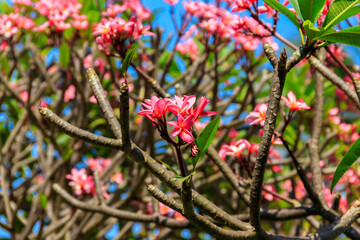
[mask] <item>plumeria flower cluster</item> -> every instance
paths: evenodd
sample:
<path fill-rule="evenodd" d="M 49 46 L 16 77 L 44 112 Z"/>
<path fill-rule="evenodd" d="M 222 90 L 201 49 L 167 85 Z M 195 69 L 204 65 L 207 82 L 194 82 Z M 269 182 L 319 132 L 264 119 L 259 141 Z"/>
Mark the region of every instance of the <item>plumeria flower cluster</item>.
<path fill-rule="evenodd" d="M 307 110 L 311 108 L 305 103 L 303 99 L 296 99 L 296 98 L 295 94 L 291 91 L 290 90 L 287 94 L 287 98 L 283 96 L 281 97 L 284 101 L 286 106 L 290 108 L 289 115 L 286 121 L 290 121 L 290 120 L 292 116 L 295 112 L 303 109 Z M 267 108 L 267 104 L 259 104 L 255 107 L 254 112 L 250 112 L 248 116 L 245 118 L 245 122 L 250 123 L 250 125 L 261 124 L 259 125 L 264 126 Z"/>
<path fill-rule="evenodd" d="M 84 168 L 80 169 L 74 168 L 71 170 L 71 174 L 66 174 L 66 178 L 70 180 L 69 185 L 74 189 L 75 195 L 83 197 L 90 196 L 96 196 L 96 189 L 94 177 L 92 174 L 95 170 L 98 170 L 100 176 L 103 173 L 104 169 L 110 165 L 112 161 L 111 159 L 98 158 L 94 159 L 95 158 L 90 158 L 86 161 L 88 162 L 89 169 Z M 120 185 L 123 181 L 123 177 L 122 173 L 115 173 L 109 178 L 114 182 Z M 101 187 L 103 195 L 107 200 L 110 197 L 105 188 L 104 184 L 101 181 Z"/>
<path fill-rule="evenodd" d="M 132 14 L 133 14 L 139 19 L 142 21 L 149 19 L 151 16 L 150 10 L 144 7 L 140 0 L 124 0 L 126 1 L 122 1 L 122 5 L 116 4 L 108 4 L 105 12 L 102 12 L 102 16 L 106 17 L 110 17 L 115 18 L 113 17 L 119 16 L 117 15 L 126 11 L 126 10 L 130 10 Z"/>
<path fill-rule="evenodd" d="M 18 33 L 20 29 L 24 29 L 27 30 L 31 29 L 36 25 L 31 18 L 26 17 L 24 16 L 20 16 L 20 14 L 18 13 L 12 13 L 8 15 L 5 14 L 0 16 L 0 40 L 3 36 L 4 39 L 9 39 Z"/>
<path fill-rule="evenodd" d="M 184 34 L 183 39 L 186 39 L 193 35 L 197 35 L 200 39 L 202 37 L 206 40 L 210 34 L 217 39 L 221 39 L 225 41 L 233 40 L 238 48 L 247 51 L 252 51 L 256 49 L 261 42 L 270 42 L 276 50 L 277 48 L 276 44 L 274 44 L 269 32 L 266 28 L 253 18 L 232 13 L 226 9 L 217 6 L 213 4 L 207 3 L 200 1 L 190 1 L 188 2 L 183 2 L 184 7 L 189 17 L 197 19 L 195 24 L 189 27 L 188 31 Z M 190 47 L 186 48 L 190 51 L 186 53 L 193 57 L 195 46 L 193 42 L 186 42 Z M 259 8 L 261 13 L 269 12 L 272 16 L 273 10 L 266 5 L 265 9 Z M 231 11 L 234 12 L 239 11 L 235 2 L 231 1 L 227 4 L 235 4 Z M 180 45 L 177 50 L 182 49 L 181 47 L 183 43 L 179 43 Z M 184 50 L 182 50 L 181 53 L 184 54 Z M 203 35 L 199 36 L 199 32 Z"/>
<path fill-rule="evenodd" d="M 129 21 L 124 20 L 120 17 L 113 18 L 108 18 L 110 19 L 103 18 L 100 23 L 94 25 L 93 35 L 96 36 L 96 41 L 98 45 L 98 49 L 108 55 L 110 55 L 112 46 L 118 53 L 124 50 L 125 42 L 129 39 L 128 46 L 135 40 L 141 36 L 145 35 L 150 36 L 155 36 L 155 34 L 147 31 L 150 29 L 150 26 L 143 26 L 141 20 L 134 17 Z"/>
<path fill-rule="evenodd" d="M 256 157 L 258 151 L 258 147 L 259 147 L 257 143 L 250 143 L 245 139 L 238 139 L 240 140 L 232 141 L 229 145 L 225 144 L 221 146 L 219 153 L 218 153 L 221 158 L 225 161 L 228 156 L 232 157 L 238 160 L 241 166 L 249 173 L 250 177 L 254 166 L 251 160 L 252 158 Z M 282 144 L 281 140 L 273 137 L 269 153 L 269 161 L 271 162 L 273 158 L 279 160 L 280 156 L 277 151 L 273 147 L 273 145 Z M 272 168 L 274 172 L 278 172 L 282 170 L 278 165 L 274 165 Z M 262 134 L 262 128 L 260 131 L 260 137 Z"/>
<path fill-rule="evenodd" d="M 95 186 L 94 177 L 90 176 L 86 173 L 86 169 L 81 169 L 79 170 L 75 168 L 71 169 L 71 174 L 66 174 L 66 178 L 70 180 L 69 185 L 70 186 L 74 189 L 76 195 L 79 196 L 87 196 L 89 195 L 96 196 L 96 190 Z M 103 195 L 107 200 L 110 196 L 106 191 L 103 185 L 101 186 L 102 188 Z"/>
<path fill-rule="evenodd" d="M 122 5 L 116 4 L 108 4 L 106 11 L 102 12 L 103 17 L 100 23 L 93 25 L 93 35 L 96 36 L 96 41 L 98 45 L 98 49 L 108 55 L 111 54 L 112 47 L 120 55 L 130 46 L 132 42 L 142 36 L 155 36 L 155 33 L 149 32 L 150 26 L 143 26 L 142 20 L 143 21 L 151 17 L 150 11 L 144 7 L 139 0 L 125 0 Z M 134 15 L 127 21 L 119 15 L 123 13 L 128 10 Z"/>
<path fill-rule="evenodd" d="M 46 21 L 32 30 L 38 32 L 42 32 L 51 33 L 51 31 L 58 33 L 62 32 L 67 29 L 73 27 L 78 30 L 87 29 L 89 26 L 86 15 L 80 14 L 80 9 L 82 8 L 82 4 L 77 1 L 79 0 L 63 0 L 55 1 L 45 0 L 35 1 L 33 10 L 37 12 L 40 15 L 45 17 Z M 23 1 L 19 1 L 18 4 L 22 4 Z"/>
<path fill-rule="evenodd" d="M 190 38 L 185 41 L 177 44 L 175 48 L 175 50 L 184 55 L 189 55 L 191 60 L 195 60 L 197 53 L 198 55 L 199 50 L 197 45 L 193 39 L 191 38 Z"/>
<path fill-rule="evenodd" d="M 196 96 L 184 96 L 182 97 L 176 96 L 172 99 L 167 98 L 161 99 L 154 95 L 151 99 L 146 99 L 142 104 L 146 109 L 141 108 L 140 115 L 144 115 L 151 120 L 154 125 L 159 131 L 161 136 L 170 143 L 175 144 L 172 139 L 169 138 L 167 131 L 167 124 L 175 127 L 172 133 L 172 137 L 180 136 L 179 144 L 181 145 L 183 141 L 187 143 L 192 143 L 194 140 L 192 134 L 192 129 L 195 122 L 200 116 L 208 116 L 215 115 L 217 112 L 203 112 L 203 111 L 209 102 L 205 97 L 201 97 L 199 104 L 195 109 L 194 105 L 196 101 Z M 168 112 L 173 114 L 177 117 L 177 121 L 168 121 L 166 116 Z"/>
<path fill-rule="evenodd" d="M 353 144 L 360 136 L 357 130 L 357 124 L 355 123 L 349 124 L 351 123 L 341 122 L 341 119 L 339 115 L 339 109 L 337 108 L 332 108 L 328 110 L 328 114 L 329 112 L 328 119 L 333 126 L 332 127 L 338 134 L 337 133 L 337 138 L 346 144 L 349 145 Z"/>

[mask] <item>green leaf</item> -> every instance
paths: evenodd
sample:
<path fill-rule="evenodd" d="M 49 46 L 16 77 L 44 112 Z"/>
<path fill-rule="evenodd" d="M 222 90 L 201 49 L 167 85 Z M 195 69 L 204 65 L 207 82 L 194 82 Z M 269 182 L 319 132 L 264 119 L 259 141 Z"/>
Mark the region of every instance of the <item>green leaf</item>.
<path fill-rule="evenodd" d="M 335 0 L 331 5 L 326 16 L 322 26 L 325 30 L 334 26 L 344 20 L 360 12 L 360 6 L 354 6 L 359 3 L 360 3 L 360 0 Z"/>
<path fill-rule="evenodd" d="M 321 32 L 320 29 L 316 28 L 310 20 L 307 20 L 303 23 L 303 27 L 305 31 L 306 35 L 310 41 L 314 38 L 320 35 Z"/>
<path fill-rule="evenodd" d="M 47 197 L 42 193 L 40 193 L 39 196 L 40 204 L 43 209 L 45 209 L 47 205 Z"/>
<path fill-rule="evenodd" d="M 172 176 L 175 178 L 181 183 L 182 183 L 196 173 L 194 172 L 190 173 L 188 176 L 184 177 L 178 176 Z"/>
<path fill-rule="evenodd" d="M 63 42 L 60 47 L 59 52 L 60 50 L 59 58 L 60 64 L 65 68 L 67 67 L 70 60 L 70 51 L 68 45 L 64 42 Z"/>
<path fill-rule="evenodd" d="M 325 6 L 326 0 L 298 0 L 299 5 L 300 9 L 303 19 L 303 21 L 309 20 L 313 23 L 315 23 L 320 16 Z"/>
<path fill-rule="evenodd" d="M 299 5 L 298 0 L 289 0 L 289 1 L 292 5 L 295 10 L 295 11 L 300 19 L 303 21 L 304 21 L 303 17 L 301 13 Z"/>
<path fill-rule="evenodd" d="M 331 185 L 331 193 L 338 182 L 344 174 L 351 166 L 360 156 L 360 138 L 358 138 L 356 142 L 352 145 L 348 152 L 347 152 L 342 160 L 338 166 L 333 177 Z"/>
<path fill-rule="evenodd" d="M 173 168 L 171 166 L 160 160 L 159 160 L 162 164 L 166 166 L 167 168 L 175 174 L 175 176 L 179 176 L 178 172 Z"/>
<path fill-rule="evenodd" d="M 358 47 L 360 47 L 360 26 L 357 26 L 353 27 L 338 31 L 329 33 L 327 32 L 318 37 L 315 38 L 315 40 L 323 40 L 333 42 L 341 43 Z"/>
<path fill-rule="evenodd" d="M 197 154 L 193 159 L 192 157 L 192 163 L 194 167 L 193 169 L 195 169 L 195 167 L 200 158 L 203 157 L 210 145 L 214 137 L 220 122 L 220 117 L 217 117 L 209 123 L 200 134 L 196 140 L 195 141 L 196 146 L 199 148 L 199 152 Z"/>
<path fill-rule="evenodd" d="M 70 40 L 76 31 L 75 28 L 69 28 L 63 31 L 63 35 L 66 40 Z"/>
<path fill-rule="evenodd" d="M 135 49 L 131 49 L 127 54 L 123 62 L 122 66 L 121 71 L 123 75 L 125 74 L 128 68 L 135 53 Z"/>
<path fill-rule="evenodd" d="M 294 23 L 297 28 L 300 28 L 300 24 L 295 14 L 292 12 L 286 7 L 277 1 L 275 0 L 264 0 L 264 2 L 277 11 L 284 14 L 286 16 Z"/>

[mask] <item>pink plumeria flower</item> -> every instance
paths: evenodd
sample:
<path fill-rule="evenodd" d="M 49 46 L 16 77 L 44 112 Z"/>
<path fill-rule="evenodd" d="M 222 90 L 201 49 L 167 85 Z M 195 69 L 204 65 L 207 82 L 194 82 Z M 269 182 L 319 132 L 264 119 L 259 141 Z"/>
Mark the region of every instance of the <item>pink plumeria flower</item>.
<path fill-rule="evenodd" d="M 195 116 L 191 115 L 185 119 L 181 114 L 178 114 L 177 118 L 177 122 L 174 121 L 166 122 L 170 125 L 175 126 L 175 128 L 172 133 L 172 136 L 175 137 L 179 135 L 180 138 L 184 141 L 188 143 L 194 142 L 193 141 L 193 137 L 190 131 L 194 122 L 194 117 Z"/>
<path fill-rule="evenodd" d="M 65 102 L 69 102 L 71 100 L 75 98 L 76 89 L 74 85 L 70 85 L 66 90 L 64 94 L 64 100 Z"/>
<path fill-rule="evenodd" d="M 140 115 L 144 115 L 148 118 L 154 123 L 156 122 L 155 118 L 158 121 L 162 121 L 162 118 L 165 117 L 168 105 L 171 101 L 168 99 L 159 99 L 156 95 L 152 96 L 151 100 L 147 99 L 144 101 L 146 102 L 141 104 L 147 109 L 140 108 L 142 109 L 139 112 Z"/>
<path fill-rule="evenodd" d="M 75 168 L 71 169 L 71 174 L 66 174 L 66 178 L 70 180 L 69 185 L 75 190 L 75 194 L 79 196 L 83 194 L 84 193 L 88 194 L 91 193 L 95 186 L 94 181 L 92 176 L 88 176 L 85 169 L 81 169 L 79 170 Z"/>
<path fill-rule="evenodd" d="M 329 118 L 330 122 L 334 123 L 335 125 L 339 125 L 341 121 L 341 120 L 338 114 L 339 114 L 339 109 L 337 108 L 331 108 L 331 110 L 330 108 L 328 112 L 329 112 L 328 120 Z"/>
<path fill-rule="evenodd" d="M 264 126 L 266 114 L 267 108 L 267 104 L 259 104 L 255 107 L 254 112 L 250 112 L 248 116 L 245 118 L 245 122 L 248 123 L 250 123 L 250 125 L 261 124 L 259 125 Z"/>
<path fill-rule="evenodd" d="M 290 111 L 295 111 L 303 109 L 312 109 L 302 100 L 304 99 L 298 99 L 297 101 L 295 94 L 291 91 L 289 91 L 286 98 L 282 96 L 281 98 L 285 101 L 285 105 L 289 107 L 290 109 Z"/>
<path fill-rule="evenodd" d="M 123 173 L 116 173 L 111 176 L 111 180 L 112 180 L 118 184 L 121 184 L 123 181 Z"/>
<path fill-rule="evenodd" d="M 167 108 L 168 111 L 176 114 L 180 113 L 184 117 L 193 106 L 196 100 L 196 96 L 192 95 L 193 96 L 183 96 L 182 98 L 175 95 L 173 102 L 174 103 L 169 103 L 169 104 Z"/>
<path fill-rule="evenodd" d="M 224 161 L 226 157 L 227 156 L 232 156 L 238 158 L 240 158 L 244 150 L 250 148 L 251 145 L 250 144 L 247 140 L 243 139 L 239 139 L 241 140 L 235 141 L 230 143 L 230 145 L 224 145 L 220 148 L 219 155 Z"/>
<path fill-rule="evenodd" d="M 194 110 L 191 114 L 193 115 L 195 120 L 199 117 L 202 116 L 211 116 L 216 114 L 218 113 L 214 111 L 204 112 L 203 111 L 210 101 L 204 97 L 202 96 L 199 104 Z"/>
<path fill-rule="evenodd" d="M 90 158 L 87 160 L 89 167 L 92 171 L 95 171 L 97 169 L 99 173 L 100 176 L 105 168 L 106 168 L 111 164 L 112 160 L 110 158 L 106 159 L 100 157 L 95 159 L 94 158 Z"/>

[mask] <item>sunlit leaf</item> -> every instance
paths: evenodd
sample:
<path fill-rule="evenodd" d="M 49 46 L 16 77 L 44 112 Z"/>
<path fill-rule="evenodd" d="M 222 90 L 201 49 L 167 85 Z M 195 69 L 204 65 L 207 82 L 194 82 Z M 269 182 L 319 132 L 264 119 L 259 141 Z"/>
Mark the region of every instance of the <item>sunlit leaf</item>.
<path fill-rule="evenodd" d="M 300 28 L 300 24 L 295 14 L 286 7 L 277 1 L 275 0 L 264 0 L 264 2 L 277 11 L 283 14 L 289 18 L 295 25 L 298 28 Z"/>
<path fill-rule="evenodd" d="M 121 70 L 122 74 L 125 74 L 130 64 L 135 53 L 135 49 L 131 49 L 130 52 L 129 50 L 123 62 Z"/>
<path fill-rule="evenodd" d="M 298 0 L 289 0 L 289 1 L 292 5 L 298 17 L 303 21 L 304 21 L 304 20 L 301 13 L 299 5 Z"/>
<path fill-rule="evenodd" d="M 182 183 L 186 180 L 190 178 L 191 176 L 195 174 L 195 172 L 192 172 L 192 173 L 185 177 L 177 176 L 172 176 L 175 178 L 181 183 Z"/>
<path fill-rule="evenodd" d="M 342 160 L 338 166 L 333 177 L 331 185 L 331 193 L 338 182 L 345 173 L 351 166 L 355 161 L 359 159 L 360 155 L 360 138 L 358 138 L 356 142 L 352 145 L 348 152 L 347 152 Z"/>
<path fill-rule="evenodd" d="M 325 6 L 326 0 L 298 0 L 298 2 L 303 19 L 303 21 L 309 20 L 313 23 L 315 23 L 318 19 L 322 13 L 323 10 Z"/>
<path fill-rule="evenodd" d="M 60 50 L 59 58 L 60 64 L 65 68 L 67 67 L 70 60 L 70 51 L 68 45 L 64 42 L 63 42 L 60 47 L 59 52 Z"/>
<path fill-rule="evenodd" d="M 40 193 L 39 196 L 40 204 L 43 209 L 45 209 L 47 205 L 47 197 L 42 193 Z"/>
<path fill-rule="evenodd" d="M 360 6 L 354 6 L 359 3 L 360 3 L 360 0 L 335 0 L 331 5 L 328 11 L 322 26 L 323 26 L 324 29 L 332 28 L 331 27 L 350 17 L 359 13 L 360 11 Z"/>
<path fill-rule="evenodd" d="M 220 117 L 217 117 L 209 123 L 203 130 L 195 141 L 196 146 L 200 149 L 196 156 L 191 160 L 195 170 L 195 167 L 198 161 L 203 157 L 210 145 L 214 137 L 220 122 Z"/>
<path fill-rule="evenodd" d="M 320 36 L 315 38 L 317 40 L 323 40 L 333 42 L 341 43 L 358 47 L 360 47 L 360 26 L 356 26 L 354 27 L 353 27 L 342 30 L 335 32 L 330 33 L 326 33 Z"/>

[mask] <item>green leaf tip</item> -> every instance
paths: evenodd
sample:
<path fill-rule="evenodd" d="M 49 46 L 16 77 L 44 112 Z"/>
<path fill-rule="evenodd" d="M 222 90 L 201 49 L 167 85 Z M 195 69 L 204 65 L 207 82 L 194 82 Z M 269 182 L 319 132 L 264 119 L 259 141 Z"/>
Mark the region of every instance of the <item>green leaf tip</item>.
<path fill-rule="evenodd" d="M 220 117 L 218 116 L 209 123 L 203 130 L 195 141 L 196 146 L 199 148 L 199 152 L 197 154 L 192 160 L 193 166 L 194 166 L 193 170 L 195 167 L 198 161 L 204 156 L 210 145 L 214 137 L 220 122 Z"/>
<path fill-rule="evenodd" d="M 132 49 L 127 52 L 127 53 L 122 65 L 121 72 L 124 75 L 127 71 L 128 68 L 131 63 L 132 59 L 134 56 L 135 52 L 135 48 Z"/>
<path fill-rule="evenodd" d="M 338 182 L 345 173 L 360 156 L 360 138 L 358 138 L 345 155 L 344 157 L 340 163 L 337 167 L 333 177 L 330 190 L 331 190 L 331 193 Z"/>

